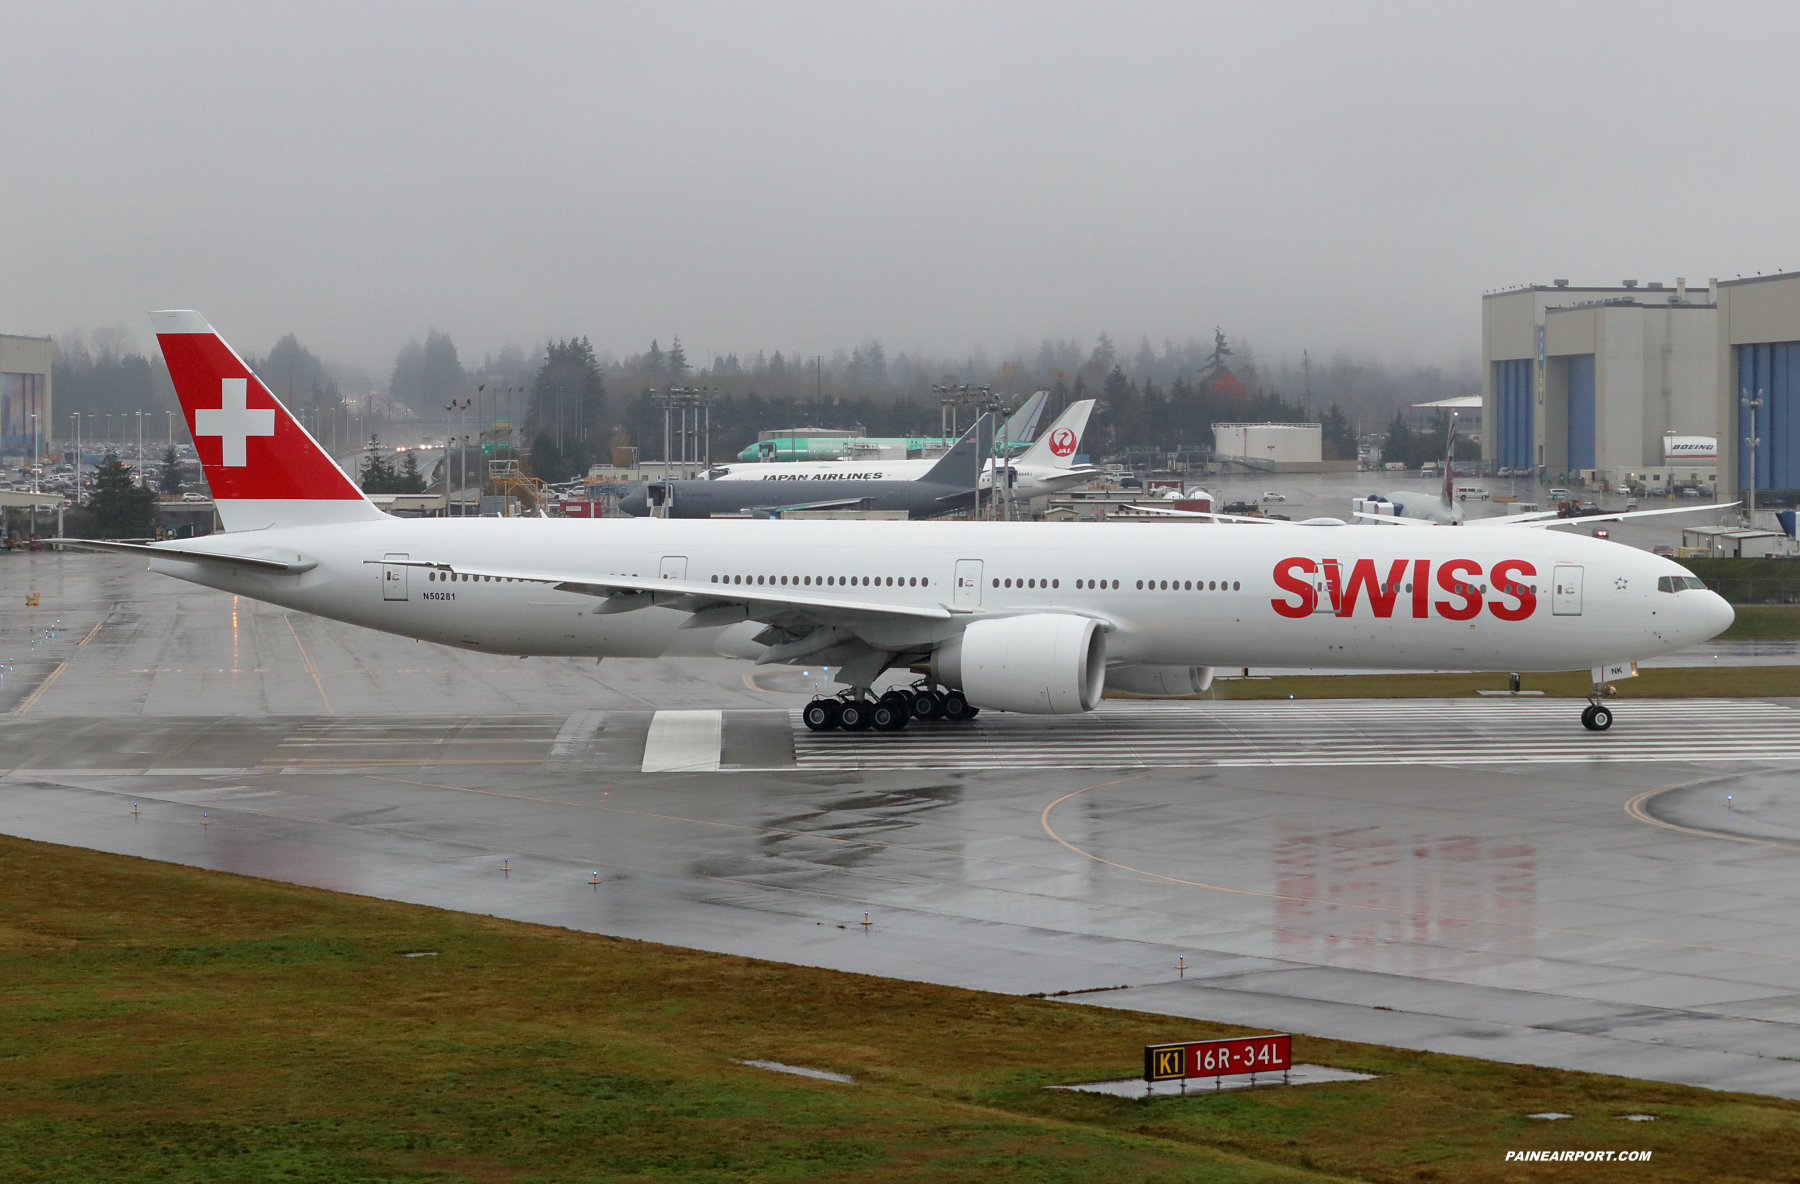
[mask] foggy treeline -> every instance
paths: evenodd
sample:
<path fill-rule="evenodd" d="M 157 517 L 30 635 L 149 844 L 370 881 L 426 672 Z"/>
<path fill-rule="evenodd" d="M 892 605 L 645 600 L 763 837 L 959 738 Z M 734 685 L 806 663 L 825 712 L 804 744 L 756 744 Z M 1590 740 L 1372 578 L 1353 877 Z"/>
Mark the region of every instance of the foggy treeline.
<path fill-rule="evenodd" d="M 1099 399 L 1083 450 L 1095 457 L 1210 448 L 1210 423 L 1235 420 L 1320 421 L 1326 425 L 1327 454 L 1354 458 L 1356 436 L 1380 432 L 1403 405 L 1478 390 L 1478 372 L 1472 360 L 1452 369 L 1348 355 L 1260 357 L 1250 344 L 1224 335 L 1124 349 L 1103 332 L 1091 344 L 1057 338 L 995 360 L 981 351 L 956 359 L 888 352 L 877 339 L 824 355 L 782 349 L 692 357 L 678 336 L 625 356 L 595 350 L 586 337 L 558 339 L 465 361 L 449 335 L 434 329 L 400 347 L 384 387 L 360 369 L 329 363 L 289 333 L 263 354 L 245 360 L 326 445 L 342 452 L 379 425 L 405 419 L 431 435 L 501 421 L 510 427 L 540 476 L 555 482 L 610 460 L 614 446 L 635 445 L 644 461 L 663 458 L 663 414 L 650 392 L 677 385 L 709 391 L 712 457 L 728 460 L 766 429 L 792 426 L 861 427 L 874 436 L 938 435 L 941 409 L 932 384 L 987 384 L 1015 400 L 1040 389 L 1052 392 L 1045 423 L 1073 400 Z M 60 335 L 53 382 L 59 417 L 176 409 L 161 357 L 141 354 L 126 327 Z"/>

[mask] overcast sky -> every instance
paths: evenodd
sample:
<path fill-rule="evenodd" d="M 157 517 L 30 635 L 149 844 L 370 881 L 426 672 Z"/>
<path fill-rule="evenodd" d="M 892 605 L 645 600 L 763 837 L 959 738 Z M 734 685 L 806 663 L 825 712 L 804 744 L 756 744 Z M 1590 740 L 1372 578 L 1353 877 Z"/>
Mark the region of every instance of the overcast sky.
<path fill-rule="evenodd" d="M 1664 280 L 1800 268 L 1800 91 L 1793 60 L 1800 7 L 1708 4 L 815 4 L 79 4 L 6 5 L 0 110 L 0 331 L 43 333 L 126 320 L 148 346 L 145 309 L 200 308 L 243 352 L 261 352 L 290 329 L 322 354 L 385 374 L 399 345 L 435 325 L 471 355 L 572 332 L 623 354 L 679 332 L 692 357 L 762 348 L 825 352 L 877 337 L 893 352 L 1002 354 L 1050 336 L 1182 339 L 1220 324 L 1266 351 L 1339 349 L 1449 362 L 1479 347 L 1479 294 L 1523 282 Z"/>

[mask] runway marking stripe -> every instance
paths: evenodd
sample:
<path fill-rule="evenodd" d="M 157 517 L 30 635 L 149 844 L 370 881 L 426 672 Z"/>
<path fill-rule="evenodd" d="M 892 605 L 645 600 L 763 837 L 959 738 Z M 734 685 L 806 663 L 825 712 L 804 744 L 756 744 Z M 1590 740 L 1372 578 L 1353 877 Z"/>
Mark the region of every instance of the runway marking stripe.
<path fill-rule="evenodd" d="M 1570 701 L 1297 704 L 1277 702 L 1109 704 L 1089 716 L 1059 718 L 994 715 L 964 725 L 926 724 L 893 734 L 811 733 L 793 716 L 797 768 L 811 769 L 988 768 L 1080 768 L 1203 765 L 1246 767 L 1396 764 L 1580 763 L 1681 760 L 1686 761 L 1800 760 L 1800 713 L 1771 702 L 1721 700 L 1631 701 L 1612 732 L 1599 735 L 1578 730 Z"/>

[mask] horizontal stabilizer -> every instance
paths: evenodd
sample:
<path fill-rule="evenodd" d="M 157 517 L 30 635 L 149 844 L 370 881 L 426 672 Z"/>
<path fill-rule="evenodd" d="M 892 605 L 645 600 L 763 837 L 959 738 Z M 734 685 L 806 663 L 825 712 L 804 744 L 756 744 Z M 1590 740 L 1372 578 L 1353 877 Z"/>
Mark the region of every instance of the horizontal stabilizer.
<path fill-rule="evenodd" d="M 49 544 L 77 549 L 128 554 L 239 568 L 249 568 L 277 573 L 298 575 L 316 568 L 318 562 L 297 557 L 291 562 L 269 558 L 225 554 L 171 547 L 163 544 L 143 544 L 101 540 L 54 538 L 45 541 Z"/>

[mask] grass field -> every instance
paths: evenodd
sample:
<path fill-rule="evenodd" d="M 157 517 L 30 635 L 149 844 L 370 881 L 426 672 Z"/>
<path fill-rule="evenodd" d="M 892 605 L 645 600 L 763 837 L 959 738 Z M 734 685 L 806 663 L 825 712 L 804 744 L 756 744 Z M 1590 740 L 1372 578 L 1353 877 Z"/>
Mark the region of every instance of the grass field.
<path fill-rule="evenodd" d="M 1043 1084 L 1133 1076 L 1145 1042 L 1233 1033 L 1215 1025 L 787 966 L 450 913 L 0 837 L 0 1181 L 722 1181 L 807 1180 L 1053 1181 L 1790 1180 L 1800 1176 L 1800 1103 L 1297 1037 L 1295 1058 L 1376 1073 L 1378 1080 L 1145 1103 L 1044 1091 Z M 1649 1164 L 1507 1165 L 1508 1149 L 1652 1150 Z M 850 1086 L 732 1065 L 731 1058 L 768 1059 L 853 1074 Z M 1542 1109 L 1577 1115 L 1553 1126 L 1524 1116 Z M 1618 1117 L 1642 1111 L 1659 1117 L 1646 1125 Z"/>

